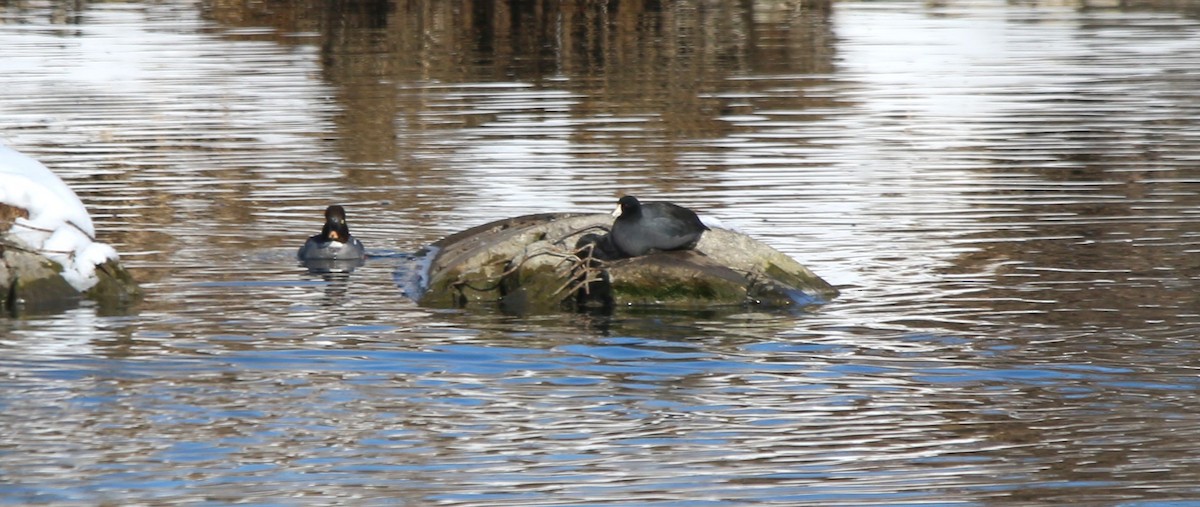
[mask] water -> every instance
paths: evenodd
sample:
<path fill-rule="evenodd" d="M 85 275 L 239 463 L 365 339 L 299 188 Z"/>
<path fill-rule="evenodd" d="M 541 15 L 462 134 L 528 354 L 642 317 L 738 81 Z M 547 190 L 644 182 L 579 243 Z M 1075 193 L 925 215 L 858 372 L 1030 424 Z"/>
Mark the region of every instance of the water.
<path fill-rule="evenodd" d="M 1197 351 L 1200 230 L 1200 20 L 1190 5 L 1149 2 L 1119 8 L 1088 2 L 843 3 L 799 9 L 787 2 L 580 6 L 551 3 L 402 2 L 237 4 L 167 0 L 117 3 L 8 2 L 0 6 L 0 138 L 48 165 L 74 187 L 147 292 L 146 301 L 127 314 L 105 315 L 93 307 L 0 320 L 0 494 L 4 504 L 192 503 L 452 505 L 1173 505 L 1200 498 Z M 718 218 L 790 254 L 843 290 L 833 303 L 796 314 L 737 312 L 522 316 L 420 308 L 402 296 L 392 271 L 405 255 L 450 233 L 497 218 L 547 211 L 607 211 L 622 192 L 674 200 Z M 308 275 L 291 257 L 333 201 L 348 207 L 352 229 L 379 257 L 349 275 Z"/>

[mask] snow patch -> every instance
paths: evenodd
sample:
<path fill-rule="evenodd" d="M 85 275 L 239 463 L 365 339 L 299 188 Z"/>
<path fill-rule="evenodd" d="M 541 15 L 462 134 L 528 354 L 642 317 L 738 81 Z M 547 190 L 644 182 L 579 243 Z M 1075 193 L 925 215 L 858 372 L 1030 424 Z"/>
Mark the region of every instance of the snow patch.
<path fill-rule="evenodd" d="M 28 210 L 29 218 L 17 218 L 10 230 L 2 232 L 2 238 L 39 253 L 63 267 L 62 277 L 77 290 L 85 291 L 99 282 L 95 272 L 96 265 L 118 258 L 117 252 L 109 245 L 95 241 L 94 225 L 82 202 L 64 182 L 38 161 L 10 148 L 0 145 L 0 203 Z"/>

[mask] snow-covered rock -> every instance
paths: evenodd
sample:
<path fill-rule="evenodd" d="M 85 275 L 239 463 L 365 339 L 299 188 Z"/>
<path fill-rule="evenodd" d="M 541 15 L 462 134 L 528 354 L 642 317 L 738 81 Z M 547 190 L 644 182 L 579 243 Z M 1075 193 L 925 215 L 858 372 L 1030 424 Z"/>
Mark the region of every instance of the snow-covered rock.
<path fill-rule="evenodd" d="M 60 265 L 62 269 L 59 275 L 77 291 L 84 292 L 100 282 L 96 266 L 119 260 L 117 253 L 110 245 L 96 241 L 94 225 L 83 203 L 67 185 L 40 162 L 13 149 L 0 145 L 0 205 L 11 207 L 6 213 L 12 224 L 0 231 L 0 247 L 6 246 L 36 254 Z M 8 220 L 0 220 L 0 228 L 8 224 Z"/>

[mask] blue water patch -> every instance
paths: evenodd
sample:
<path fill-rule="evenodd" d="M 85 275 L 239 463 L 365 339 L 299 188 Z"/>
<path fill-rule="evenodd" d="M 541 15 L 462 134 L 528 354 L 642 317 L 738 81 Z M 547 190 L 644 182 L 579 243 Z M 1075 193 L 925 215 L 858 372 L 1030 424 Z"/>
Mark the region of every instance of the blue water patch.
<path fill-rule="evenodd" d="M 488 401 L 477 398 L 470 397 L 444 396 L 437 398 L 437 402 L 447 404 L 468 407 L 475 407 L 487 405 Z"/>
<path fill-rule="evenodd" d="M 1107 374 L 1126 374 L 1135 372 L 1133 368 L 1125 367 L 1108 366 L 1097 364 L 1081 364 L 1057 363 L 1052 366 L 1059 370 L 1065 370 Z"/>
<path fill-rule="evenodd" d="M 798 308 L 802 309 L 807 306 L 820 305 L 826 304 L 830 301 L 816 294 L 809 294 L 799 290 L 787 290 L 785 294 Z"/>
<path fill-rule="evenodd" d="M 155 458 L 172 463 L 196 463 L 222 460 L 222 457 L 238 453 L 241 449 L 225 447 L 216 442 L 179 441 L 172 443 L 170 447 L 156 453 Z"/>
<path fill-rule="evenodd" d="M 683 353 L 677 353 L 637 347 L 610 346 L 568 345 L 556 348 L 560 351 L 572 354 L 596 358 L 601 360 L 624 361 L 647 360 L 651 359 L 658 360 L 688 360 L 712 357 L 712 354 L 691 352 Z"/>
<path fill-rule="evenodd" d="M 546 351 L 542 349 L 512 347 L 492 346 L 462 345 L 449 344 L 451 345 L 440 345 L 431 349 L 458 359 L 467 359 L 479 361 L 485 360 L 490 361 L 499 358 L 511 358 L 519 356 L 544 355 Z"/>

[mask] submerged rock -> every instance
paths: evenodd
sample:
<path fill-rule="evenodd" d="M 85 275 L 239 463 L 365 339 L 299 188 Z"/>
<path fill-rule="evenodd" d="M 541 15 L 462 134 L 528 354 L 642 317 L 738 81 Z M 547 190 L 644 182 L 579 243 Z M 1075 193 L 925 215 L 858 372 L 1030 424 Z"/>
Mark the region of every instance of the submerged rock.
<path fill-rule="evenodd" d="M 424 306 L 453 307 L 495 304 L 506 310 L 520 313 L 552 311 L 566 308 L 636 306 L 689 309 L 750 305 L 773 309 L 824 303 L 838 294 L 836 289 L 790 257 L 746 235 L 725 229 L 707 230 L 693 250 L 662 252 L 608 262 L 590 256 L 590 248 L 575 249 L 578 239 L 587 234 L 604 235 L 613 221 L 610 215 L 560 213 L 522 216 L 493 222 L 457 233 L 432 244 L 427 253 L 429 260 L 418 291 L 407 291 Z"/>

